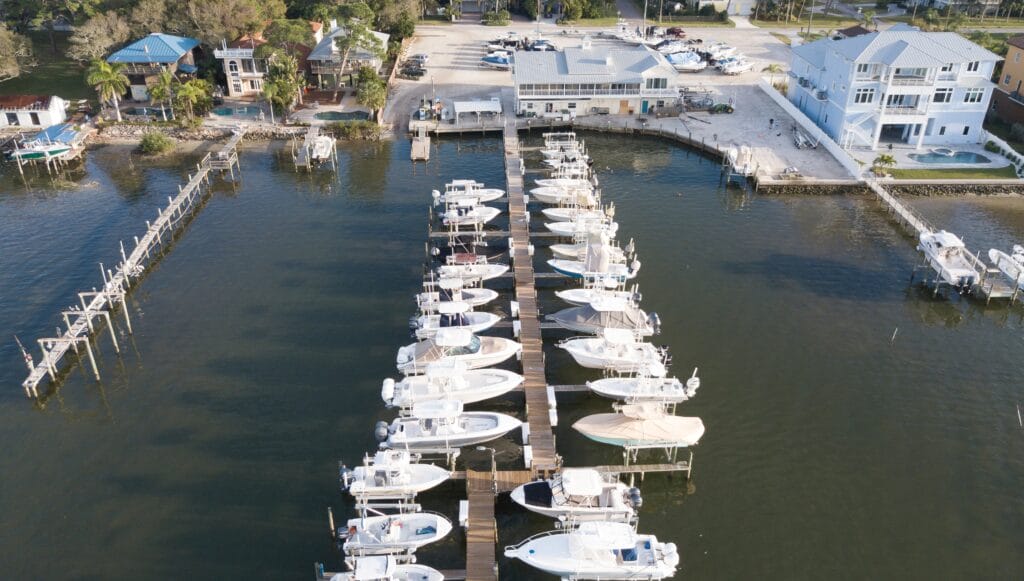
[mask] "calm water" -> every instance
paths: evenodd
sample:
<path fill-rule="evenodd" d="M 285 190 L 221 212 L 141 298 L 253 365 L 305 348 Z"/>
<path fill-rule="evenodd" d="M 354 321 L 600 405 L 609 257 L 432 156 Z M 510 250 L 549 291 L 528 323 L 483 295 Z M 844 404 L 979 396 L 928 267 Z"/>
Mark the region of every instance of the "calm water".
<path fill-rule="evenodd" d="M 115 262 L 118 240 L 136 234 L 183 177 L 181 169 L 194 155 L 146 164 L 113 147 L 93 151 L 72 184 L 38 183 L 29 190 L 7 175 L 0 200 L 0 325 L 9 337 L 0 342 L 0 418 L 0 558 L 6 578 L 52 577 L 93 579 L 251 576 L 272 579 L 308 579 L 315 560 L 341 561 L 327 537 L 326 505 L 342 518 L 350 513 L 336 486 L 336 461 L 353 462 L 373 446 L 372 423 L 387 416 L 378 397 L 381 378 L 392 375 L 395 349 L 404 342 L 423 263 L 429 190 L 457 176 L 499 184 L 503 173 L 498 139 L 444 141 L 428 166 L 411 166 L 407 142 L 341 148 L 341 176 L 299 174 L 269 147 L 255 147 L 242 152 L 243 183 L 218 187 L 212 200 L 130 298 L 135 336 L 121 336 L 123 355 L 116 357 L 106 335 L 99 337 L 102 383 L 91 382 L 79 367 L 39 406 L 24 399 L 19 385 L 24 373 L 11 333 L 28 342 L 49 332 L 76 291 L 98 284 L 96 261 Z M 867 198 L 757 197 L 719 187 L 718 165 L 661 141 L 623 141 L 593 134 L 587 138 L 608 199 L 616 201 L 622 238 L 635 237 L 644 266 L 639 279 L 646 309 L 659 312 L 677 375 L 700 366 L 702 392 L 680 410 L 703 418 L 709 431 L 696 451 L 692 482 L 651 475 L 644 484 L 641 529 L 680 544 L 683 579 L 1021 578 L 1024 574 L 1023 431 L 1017 422 L 1023 311 L 940 297 L 906 285 L 917 256 L 911 239 Z M 934 221 L 964 234 L 973 249 L 1024 241 L 1024 212 L 1019 201 L 923 200 L 918 207 Z M 559 448 L 571 466 L 621 461 L 617 449 L 588 442 L 569 427 L 577 418 L 607 409 L 607 402 L 580 393 L 560 399 Z M 498 506 L 503 544 L 549 527 L 544 518 L 516 510 L 506 501 Z M 572 384 L 593 377 L 556 349 L 549 349 L 549 381 Z M 441 568 L 461 567 L 461 535 L 420 553 L 420 561 Z M 454 484 L 422 496 L 425 507 L 454 515 L 460 490 Z M 498 442 L 503 465 L 520 462 L 514 439 Z M 503 578 L 538 578 L 533 571 L 503 561 Z M 485 407 L 517 414 L 521 396 L 510 396 Z M 479 469 L 489 458 L 472 451 L 465 459 Z M 562 307 L 546 292 L 541 305 L 550 313 Z"/>

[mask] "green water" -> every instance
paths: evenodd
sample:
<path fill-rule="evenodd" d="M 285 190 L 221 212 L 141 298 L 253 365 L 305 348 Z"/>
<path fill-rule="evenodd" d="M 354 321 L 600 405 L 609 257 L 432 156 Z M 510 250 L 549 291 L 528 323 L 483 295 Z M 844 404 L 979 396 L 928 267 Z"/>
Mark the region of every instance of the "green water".
<path fill-rule="evenodd" d="M 1024 503 L 1019 492 L 1024 473 L 1024 432 L 1017 423 L 1023 310 L 931 294 L 906 283 L 917 257 L 913 241 L 867 197 L 757 197 L 721 187 L 717 164 L 668 143 L 587 135 L 606 199 L 616 201 L 621 239 L 635 238 L 644 265 L 639 277 L 645 308 L 659 313 L 678 376 L 700 367 L 702 390 L 679 412 L 703 417 L 708 432 L 696 450 L 693 480 L 651 476 L 643 483 L 641 530 L 678 543 L 683 561 L 679 579 L 1018 579 L 1024 577 Z M 429 191 L 456 177 L 470 177 L 501 187 L 502 165 L 498 139 L 443 140 L 427 165 L 410 165 L 408 142 L 340 147 L 340 173 L 295 173 L 288 158 L 263 145 L 242 151 L 243 182 L 221 187 L 173 248 L 130 297 L 135 335 L 119 333 L 123 355 L 115 356 L 105 333 L 99 339 L 101 383 L 76 366 L 40 406 L 23 398 L 21 358 L 10 338 L 0 342 L 0 438 L 0 558 L 6 579 L 226 578 L 309 579 L 314 560 L 338 568 L 341 557 L 327 537 L 326 506 L 334 506 L 340 522 L 351 511 L 336 486 L 336 462 L 354 462 L 374 446 L 373 423 L 388 416 L 379 399 L 380 379 L 394 375 L 394 351 L 409 340 L 407 323 L 423 267 Z M 91 150 L 73 185 L 35 180 L 29 191 L 9 174 L 0 184 L 0 328 L 28 342 L 49 332 L 76 292 L 98 284 L 97 261 L 116 262 L 118 240 L 140 233 L 197 155 L 143 163 L 121 148 Z M 979 244 L 1006 247 L 1024 238 L 1024 214 L 1018 201 L 925 200 L 919 209 Z M 570 466 L 618 462 L 616 449 L 587 441 L 569 427 L 579 417 L 607 410 L 607 402 L 581 393 L 559 397 L 558 447 Z M 501 545 L 550 527 L 548 521 L 499 501 Z M 419 552 L 419 561 L 440 568 L 461 568 L 463 537 L 458 533 Z M 593 377 L 555 348 L 548 348 L 549 382 L 574 384 Z M 421 496 L 425 507 L 455 516 L 461 488 L 455 483 Z M 498 441 L 499 462 L 510 467 L 521 461 L 515 437 Z M 535 571 L 501 560 L 503 579 L 541 578 Z M 479 407 L 519 414 L 522 396 L 512 395 Z M 473 450 L 464 456 L 472 467 L 488 467 L 489 457 Z M 563 307 L 545 290 L 540 304 L 547 313 Z M 548 253 L 540 247 L 534 263 L 542 270 Z"/>

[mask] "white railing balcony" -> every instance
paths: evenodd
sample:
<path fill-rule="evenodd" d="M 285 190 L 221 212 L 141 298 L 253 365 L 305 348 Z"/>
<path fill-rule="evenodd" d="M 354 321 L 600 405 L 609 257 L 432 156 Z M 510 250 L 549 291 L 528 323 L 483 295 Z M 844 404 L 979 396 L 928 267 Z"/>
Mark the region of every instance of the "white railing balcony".
<path fill-rule="evenodd" d="M 226 49 L 214 49 L 214 55 L 216 59 L 238 58 L 247 59 L 253 58 L 253 48 L 230 48 Z"/>
<path fill-rule="evenodd" d="M 936 80 L 941 81 L 957 81 L 957 74 L 953 72 L 948 72 L 946 73 L 941 73 L 937 75 Z"/>
<path fill-rule="evenodd" d="M 641 89 L 641 95 L 648 97 L 678 97 L 680 93 L 680 88 L 665 88 L 663 89 Z"/>
<path fill-rule="evenodd" d="M 881 78 L 879 74 L 869 74 L 867 75 L 858 75 L 854 77 L 854 82 L 878 82 Z"/>
<path fill-rule="evenodd" d="M 905 76 L 894 76 L 889 83 L 893 85 L 916 86 L 920 86 L 932 84 L 934 80 L 927 77 Z"/>
<path fill-rule="evenodd" d="M 924 109 L 914 106 L 885 106 L 882 111 L 884 115 L 897 116 L 908 116 L 925 115 Z"/>
<path fill-rule="evenodd" d="M 602 89 L 584 90 L 541 89 L 520 89 L 518 94 L 522 97 L 556 97 L 581 98 L 593 96 L 619 96 L 636 97 L 642 94 L 637 90 Z M 669 96 L 678 96 L 678 90 L 673 90 Z M 649 96 L 655 96 L 651 93 L 646 91 L 642 95 Z"/>

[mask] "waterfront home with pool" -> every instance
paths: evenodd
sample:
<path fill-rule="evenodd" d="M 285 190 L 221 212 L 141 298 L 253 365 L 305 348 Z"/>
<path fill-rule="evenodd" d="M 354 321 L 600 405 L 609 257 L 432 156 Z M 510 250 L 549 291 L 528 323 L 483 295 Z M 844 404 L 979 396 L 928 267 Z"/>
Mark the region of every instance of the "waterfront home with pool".
<path fill-rule="evenodd" d="M 953 32 L 924 32 L 903 24 L 887 30 L 838 40 L 823 39 L 794 48 L 786 97 L 842 147 L 876 149 L 898 144 L 919 149 L 925 146 L 952 146 L 977 143 L 982 137 L 982 126 L 995 85 L 990 80 L 1000 57 Z"/>
<path fill-rule="evenodd" d="M 214 50 L 214 58 L 220 61 L 226 80 L 226 95 L 232 98 L 261 98 L 263 86 L 263 79 L 267 71 L 266 60 L 256 56 L 257 49 L 268 42 L 260 31 L 242 36 L 230 42 L 222 41 L 222 47 Z M 308 69 L 307 58 L 311 50 L 309 46 L 297 43 L 284 47 L 296 57 L 298 68 L 304 74 Z M 307 22 L 311 30 L 313 43 L 319 43 L 323 37 L 321 22 Z"/>
<path fill-rule="evenodd" d="M 199 44 L 199 40 L 160 33 L 152 33 L 111 54 L 106 61 L 112 63 L 123 63 L 127 65 L 125 72 L 129 80 L 130 84 L 126 97 L 136 101 L 149 101 L 148 87 L 162 70 L 168 70 L 180 77 L 194 75 L 197 71 L 193 51 Z"/>

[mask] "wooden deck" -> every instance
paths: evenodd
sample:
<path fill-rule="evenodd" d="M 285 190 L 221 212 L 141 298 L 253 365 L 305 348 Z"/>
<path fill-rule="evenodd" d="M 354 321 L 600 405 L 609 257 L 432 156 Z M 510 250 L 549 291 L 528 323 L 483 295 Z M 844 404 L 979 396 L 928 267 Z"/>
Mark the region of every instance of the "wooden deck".
<path fill-rule="evenodd" d="M 466 484 L 469 507 L 466 541 L 467 545 L 466 556 L 466 581 L 493 581 L 497 580 L 496 549 L 497 536 L 494 507 L 495 496 L 491 471 L 481 471 L 466 470 Z"/>
<path fill-rule="evenodd" d="M 515 293 L 519 306 L 521 328 L 519 340 L 523 344 L 522 361 L 529 440 L 533 453 L 533 470 L 540 472 L 549 472 L 557 469 L 559 462 L 555 449 L 554 435 L 549 417 L 541 331 L 537 301 L 536 278 L 528 248 L 530 244 L 530 234 L 524 192 L 523 167 L 516 126 L 514 117 L 506 120 L 504 136 L 504 151 L 509 211 L 510 229 L 513 247 L 510 252 L 515 283 Z"/>

